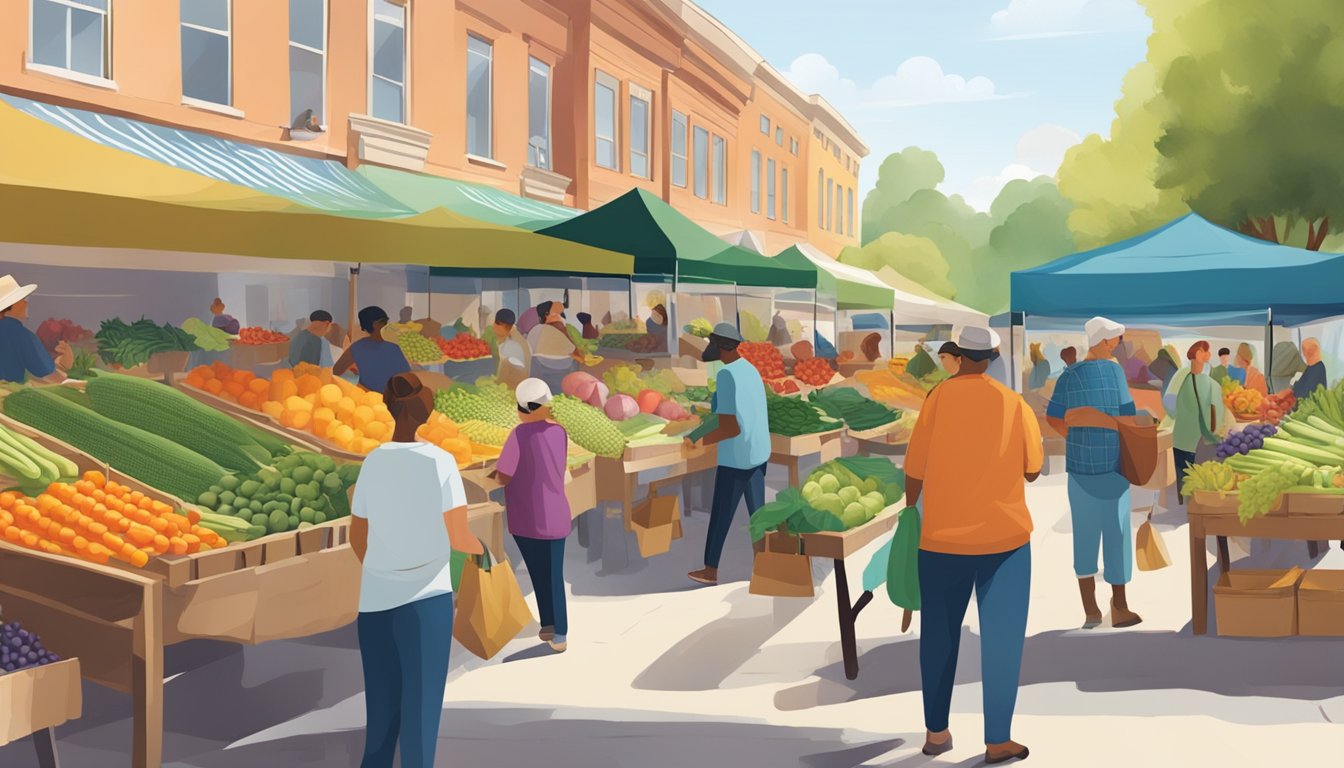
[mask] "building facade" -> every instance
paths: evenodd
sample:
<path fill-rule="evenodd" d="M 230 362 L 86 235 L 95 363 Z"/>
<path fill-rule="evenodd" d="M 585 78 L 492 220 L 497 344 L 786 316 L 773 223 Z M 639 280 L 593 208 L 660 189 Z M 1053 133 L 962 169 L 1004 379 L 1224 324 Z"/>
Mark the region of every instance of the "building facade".
<path fill-rule="evenodd" d="M 0 0 L 0 90 L 40 101 L 110 113 L 344 163 L 382 165 L 478 183 L 528 197 L 589 210 L 637 186 L 663 198 L 714 233 L 735 239 L 743 234 L 767 254 L 806 240 L 833 255 L 857 242 L 858 168 L 867 150 L 853 128 L 820 97 L 802 94 L 736 35 L 692 3 L 681 0 L 81 0 Z"/>

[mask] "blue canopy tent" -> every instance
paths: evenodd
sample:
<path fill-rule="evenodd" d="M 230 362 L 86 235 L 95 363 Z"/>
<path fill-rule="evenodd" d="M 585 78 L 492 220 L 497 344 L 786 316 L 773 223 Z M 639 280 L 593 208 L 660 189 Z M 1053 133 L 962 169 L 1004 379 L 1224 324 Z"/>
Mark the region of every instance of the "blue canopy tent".
<path fill-rule="evenodd" d="M 1078 328 L 1086 318 L 1101 315 L 1134 325 L 1147 323 L 1186 327 L 1265 325 L 1268 333 L 1273 325 L 1296 326 L 1344 314 L 1344 255 L 1310 251 L 1267 242 L 1224 229 L 1192 213 L 1147 233 L 1100 248 L 1068 256 L 1036 268 L 1014 272 L 1011 277 L 1011 305 L 1014 319 L 1037 316 L 1059 320 L 1074 319 Z"/>

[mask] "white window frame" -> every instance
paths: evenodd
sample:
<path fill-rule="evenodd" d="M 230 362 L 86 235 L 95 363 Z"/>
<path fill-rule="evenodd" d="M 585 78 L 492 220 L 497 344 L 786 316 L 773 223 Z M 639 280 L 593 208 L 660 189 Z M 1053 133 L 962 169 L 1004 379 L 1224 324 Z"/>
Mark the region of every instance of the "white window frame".
<path fill-rule="evenodd" d="M 776 178 L 776 160 L 769 157 L 766 161 L 766 215 L 768 219 L 775 220 L 777 211 L 776 204 L 777 179 Z"/>
<path fill-rule="evenodd" d="M 767 115 L 763 114 L 760 117 L 760 130 L 762 134 L 769 136 L 771 132 L 771 120 Z"/>
<path fill-rule="evenodd" d="M 493 41 L 475 33 L 467 32 L 467 47 L 466 54 L 469 60 L 476 55 L 472 50 L 471 43 L 473 39 L 489 48 L 489 54 L 486 58 L 487 74 L 486 133 L 487 145 L 484 152 L 473 152 L 469 142 L 471 138 L 469 131 L 466 137 L 468 141 L 467 152 L 468 156 L 494 160 L 493 107 L 493 61 L 494 45 Z M 469 117 L 469 110 L 464 108 L 464 117 Z"/>
<path fill-rule="evenodd" d="M 404 10 L 404 21 L 400 22 L 403 32 L 403 61 L 402 104 L 403 125 L 411 125 L 410 77 L 411 73 L 410 61 L 412 61 L 410 28 L 412 20 L 409 0 L 386 0 L 395 5 L 400 5 Z M 375 0 L 369 0 L 368 49 L 368 63 L 369 82 L 367 102 L 367 113 L 373 117 L 373 79 L 380 79 L 390 83 L 397 82 L 375 74 L 374 69 L 376 35 L 375 26 L 378 19 Z M 396 24 L 394 20 L 384 18 L 385 23 Z"/>
<path fill-rule="evenodd" d="M 796 157 L 799 155 L 799 143 L 797 138 L 790 138 L 790 154 Z"/>
<path fill-rule="evenodd" d="M 223 103 L 214 102 L 194 97 L 186 96 L 185 91 L 185 83 L 183 83 L 183 104 L 202 107 L 207 109 L 222 108 L 233 111 L 233 86 L 232 73 L 233 55 L 232 22 L 233 0 L 226 0 L 227 20 L 228 29 L 223 34 L 227 41 L 227 50 L 228 54 L 226 70 L 228 97 L 228 101 Z M 211 34 L 221 35 L 219 30 L 181 21 L 179 17 L 179 44 L 183 27 Z"/>
<path fill-rule="evenodd" d="M 695 173 L 693 193 L 698 197 L 705 200 L 709 200 L 711 196 L 711 177 L 710 169 L 713 163 L 711 135 L 709 129 L 695 124 L 692 128 L 692 157 L 695 168 Z M 701 166 L 695 158 L 696 141 L 700 136 L 704 137 L 704 162 Z M 703 180 L 703 195 L 701 191 L 701 184 Z"/>
<path fill-rule="evenodd" d="M 724 137 L 715 134 L 711 136 L 710 155 L 712 200 L 715 204 L 727 205 L 726 182 L 728 155 L 726 141 Z"/>
<path fill-rule="evenodd" d="M 781 220 L 786 224 L 790 222 L 789 199 L 789 170 L 787 166 L 780 167 L 780 206 Z"/>
<path fill-rule="evenodd" d="M 653 95 L 651 90 L 632 82 L 628 84 L 628 104 L 631 121 L 628 140 L 628 163 L 631 175 L 635 177 L 649 180 L 653 179 L 652 149 L 653 119 Z M 634 104 L 637 100 L 643 103 L 645 111 L 644 147 L 642 152 L 637 152 L 635 148 L 634 120 Z M 636 156 L 642 157 L 645 165 L 645 175 L 636 174 L 634 169 Z"/>
<path fill-rule="evenodd" d="M 783 126 L 777 124 L 775 128 L 775 142 L 777 146 L 784 146 L 784 131 Z"/>
<path fill-rule="evenodd" d="M 69 13 L 67 9 L 65 30 L 66 34 L 66 66 L 63 67 L 37 62 L 32 59 L 34 43 L 35 0 L 29 0 L 28 35 L 28 45 L 25 65 L 27 69 L 54 75 L 80 83 L 116 90 L 116 85 L 112 77 L 112 42 L 111 26 L 114 0 L 108 0 L 108 8 L 104 10 L 68 0 L 49 0 L 55 4 L 104 15 L 103 28 L 103 76 L 97 76 L 71 69 L 72 30 Z"/>
<path fill-rule="evenodd" d="M 593 110 L 594 132 L 594 164 L 601 168 L 618 172 L 621 170 L 620 159 L 621 144 L 620 139 L 621 112 L 620 107 L 622 90 L 620 80 L 600 70 L 595 70 L 596 74 L 593 82 L 594 104 Z M 599 86 L 612 91 L 612 109 L 611 136 L 603 137 L 600 132 L 601 127 L 597 123 L 596 90 Z M 603 165 L 599 158 L 597 150 L 597 141 L 608 140 L 612 145 L 612 166 Z"/>
<path fill-rule="evenodd" d="M 549 170 L 553 169 L 552 152 L 553 126 L 552 121 L 552 107 L 554 66 L 534 56 L 529 56 L 529 77 L 528 90 L 529 94 L 528 115 L 528 141 L 527 154 L 529 166 Z M 544 68 L 546 81 L 545 126 L 546 134 L 545 138 L 546 144 L 544 162 L 533 162 L 531 142 L 531 123 L 530 79 L 533 74 L 538 72 L 537 64 Z M 539 160 L 542 159 L 538 150 Z"/>
<path fill-rule="evenodd" d="M 758 149 L 753 149 L 751 154 L 750 163 L 749 200 L 751 213 L 758 215 L 762 212 L 762 190 L 761 177 L 763 170 L 762 154 Z"/>
<path fill-rule="evenodd" d="M 690 153 L 691 129 L 689 115 L 673 109 L 672 114 L 672 129 L 669 138 L 669 143 L 671 182 L 674 186 L 685 189 L 689 187 L 691 162 Z M 683 129 L 683 139 L 680 147 L 676 145 L 675 134 L 678 121 Z M 678 183 L 675 169 L 678 158 L 682 161 L 682 182 Z"/>
<path fill-rule="evenodd" d="M 321 55 L 322 61 L 321 77 L 322 81 L 322 113 L 319 117 L 319 122 L 324 131 L 328 127 L 327 114 L 329 108 L 328 101 L 329 95 L 328 91 L 327 50 L 329 42 L 330 0 L 323 0 L 322 4 L 323 14 L 323 50 L 318 50 L 311 47 L 294 41 L 290 31 L 289 46 Z M 292 69 L 291 71 L 291 101 L 292 97 Z M 291 115 L 291 120 L 297 115 Z"/>

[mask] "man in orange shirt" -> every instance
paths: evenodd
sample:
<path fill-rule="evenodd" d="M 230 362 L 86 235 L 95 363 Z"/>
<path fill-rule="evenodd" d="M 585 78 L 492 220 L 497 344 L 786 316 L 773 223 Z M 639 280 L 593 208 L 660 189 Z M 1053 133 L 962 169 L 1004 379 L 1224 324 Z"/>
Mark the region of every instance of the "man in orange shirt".
<path fill-rule="evenodd" d="M 922 609 L 920 658 L 927 737 L 924 754 L 937 755 L 952 750 L 949 715 L 963 621 L 973 588 L 976 593 L 980 623 L 986 754 L 986 763 L 995 764 L 1028 757 L 1028 748 L 1010 740 L 1011 723 L 1016 699 L 1029 599 L 1031 517 L 1025 501 L 1025 483 L 1039 477 L 1044 456 L 1038 421 L 1021 396 L 985 375 L 991 361 L 998 356 L 999 336 L 990 328 L 966 327 L 956 340 L 962 354 L 959 374 L 936 388 L 925 402 L 909 444 L 905 466 L 908 504 L 917 504 L 923 496 L 919 570 Z"/>

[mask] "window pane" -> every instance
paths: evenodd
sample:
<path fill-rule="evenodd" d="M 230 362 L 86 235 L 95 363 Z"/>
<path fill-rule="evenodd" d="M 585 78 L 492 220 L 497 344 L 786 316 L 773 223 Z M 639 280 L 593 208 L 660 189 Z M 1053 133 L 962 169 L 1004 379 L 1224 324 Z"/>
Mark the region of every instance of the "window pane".
<path fill-rule="evenodd" d="M 33 6 L 32 31 L 33 57 L 34 63 L 63 68 L 67 67 L 66 29 L 67 19 L 67 8 L 46 0 L 36 0 Z"/>
<path fill-rule="evenodd" d="M 633 175 L 644 178 L 650 178 L 648 166 L 648 116 L 649 106 L 647 101 L 631 96 L 630 103 L 630 170 Z"/>
<path fill-rule="evenodd" d="M 852 237 L 854 233 L 854 190 L 851 188 L 847 190 L 847 234 Z"/>
<path fill-rule="evenodd" d="M 770 119 L 766 116 L 762 115 L 760 119 L 760 129 L 763 134 L 769 135 L 771 126 Z"/>
<path fill-rule="evenodd" d="M 181 28 L 183 95 L 216 104 L 226 105 L 230 103 L 229 83 L 229 37 L 186 27 Z"/>
<path fill-rule="evenodd" d="M 671 162 L 672 184 L 683 188 L 687 186 L 687 119 L 685 115 L 674 111 L 672 120 L 671 139 Z"/>
<path fill-rule="evenodd" d="M 761 165 L 761 156 L 759 151 L 753 150 L 751 157 L 750 202 L 750 208 L 752 213 L 756 214 L 760 213 L 761 207 L 761 191 L 760 187 Z"/>
<path fill-rule="evenodd" d="M 818 169 L 817 191 L 816 200 L 817 200 L 818 222 L 818 228 L 826 229 L 825 210 L 825 183 L 824 170 Z"/>
<path fill-rule="evenodd" d="M 780 209 L 782 221 L 786 223 L 790 222 L 789 197 L 789 172 L 788 168 L 781 168 L 780 173 Z"/>
<path fill-rule="evenodd" d="M 404 61 L 405 51 L 404 28 L 377 20 L 374 29 L 374 73 L 397 83 L 404 83 Z"/>
<path fill-rule="evenodd" d="M 597 164 L 601 167 L 616 170 L 616 153 L 614 140 L 599 138 L 596 144 Z"/>
<path fill-rule="evenodd" d="M 181 23 L 192 24 L 222 31 L 228 31 L 229 13 L 228 0 L 181 0 Z"/>
<path fill-rule="evenodd" d="M 549 143 L 550 135 L 550 66 L 534 58 L 530 60 L 528 93 L 529 103 L 529 118 L 528 161 L 531 166 L 550 170 L 551 164 Z"/>
<path fill-rule="evenodd" d="M 784 134 L 782 127 L 776 127 L 775 140 L 777 145 L 783 146 Z"/>
<path fill-rule="evenodd" d="M 316 49 L 325 50 L 324 19 L 326 0 L 289 0 L 289 32 L 291 41 Z"/>
<path fill-rule="evenodd" d="M 775 175 L 776 167 L 774 159 L 769 159 L 766 165 L 767 218 L 774 219 L 776 215 L 776 179 Z"/>
<path fill-rule="evenodd" d="M 385 17 L 398 22 L 404 24 L 405 20 L 405 9 L 403 5 L 382 0 L 375 0 L 374 10 L 375 15 Z"/>
<path fill-rule="evenodd" d="M 404 122 L 403 101 L 402 95 L 403 89 L 401 85 L 388 82 L 379 78 L 372 78 L 373 113 L 374 117 L 399 123 Z"/>
<path fill-rule="evenodd" d="M 835 222 L 833 201 L 834 199 L 834 187 L 832 178 L 827 178 L 826 189 L 826 228 L 831 231 L 835 231 Z"/>
<path fill-rule="evenodd" d="M 75 4 L 105 11 L 108 10 L 108 0 L 70 0 Z"/>
<path fill-rule="evenodd" d="M 597 162 L 599 166 L 611 169 L 617 169 L 615 140 L 616 134 L 616 92 L 609 86 L 599 81 L 595 86 L 594 108 L 595 112 L 595 130 L 597 141 Z"/>
<path fill-rule="evenodd" d="M 714 193 L 714 202 L 720 204 L 726 204 L 726 142 L 722 137 L 714 136 L 714 145 L 713 177 Z"/>
<path fill-rule="evenodd" d="M 694 191 L 695 195 L 706 200 L 708 196 L 709 168 L 709 136 L 708 131 L 697 126 L 694 130 L 693 146 L 695 170 Z"/>
<path fill-rule="evenodd" d="M 97 77 L 104 77 L 104 23 L 105 15 L 91 11 L 77 10 L 72 8 L 70 12 L 71 28 L 70 69 Z"/>
<path fill-rule="evenodd" d="M 303 111 L 311 109 L 315 118 L 321 123 L 325 118 L 323 98 L 323 75 L 324 57 L 320 54 L 304 49 L 291 46 L 289 50 L 290 74 L 291 119 L 296 119 Z"/>
<path fill-rule="evenodd" d="M 467 59 L 467 152 L 484 157 L 492 157 L 492 119 L 491 108 L 492 46 L 488 42 L 469 36 Z"/>

